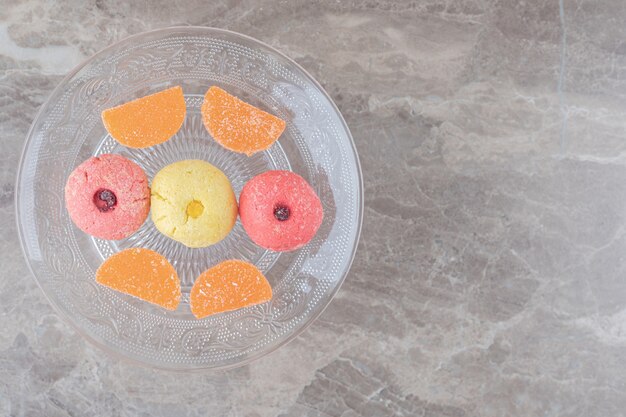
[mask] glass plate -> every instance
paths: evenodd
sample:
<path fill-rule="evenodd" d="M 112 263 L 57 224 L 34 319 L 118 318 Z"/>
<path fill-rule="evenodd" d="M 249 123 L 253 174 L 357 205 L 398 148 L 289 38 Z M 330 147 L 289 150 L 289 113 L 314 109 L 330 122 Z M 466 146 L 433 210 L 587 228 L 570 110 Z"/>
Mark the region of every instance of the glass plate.
<path fill-rule="evenodd" d="M 296 63 L 270 47 L 247 36 L 213 28 L 185 27 L 163 29 L 133 36 L 102 50 L 74 70 L 62 81 L 39 112 L 28 135 L 19 168 L 16 200 L 18 227 L 23 250 L 34 276 L 53 306 L 84 336 L 110 353 L 153 367 L 177 370 L 233 367 L 267 354 L 296 336 L 321 313 L 342 283 L 354 256 L 360 231 L 363 205 L 361 174 L 356 152 L 348 127 L 332 101 L 315 80 Z M 142 165 L 150 180 L 159 169 L 172 162 L 184 159 L 204 159 L 224 171 L 231 181 L 237 197 L 248 179 L 271 168 L 291 170 L 306 178 L 322 199 L 325 218 L 317 235 L 305 248 L 287 253 L 268 252 L 252 243 L 238 222 L 228 237 L 217 245 L 193 250 L 158 233 L 150 219 L 131 237 L 118 241 L 96 240 L 74 227 L 64 206 L 64 186 L 70 172 L 87 158 L 103 153 L 119 153 Z M 226 150 L 214 142 L 202 124 L 200 111 L 203 95 L 211 85 L 218 85 L 233 94 L 288 121 L 286 131 L 270 149 L 249 158 Z M 176 85 L 183 87 L 188 111 L 182 129 L 167 143 L 140 150 L 124 148 L 108 135 L 100 119 L 101 110 Z M 171 312 L 96 284 L 95 272 L 105 258 L 123 249 L 137 246 L 151 248 L 166 256 L 175 267 L 182 281 L 183 298 L 178 310 Z M 230 257 L 251 261 L 265 273 L 275 293 L 271 302 L 198 320 L 190 312 L 188 299 L 195 277 L 211 266 Z"/>

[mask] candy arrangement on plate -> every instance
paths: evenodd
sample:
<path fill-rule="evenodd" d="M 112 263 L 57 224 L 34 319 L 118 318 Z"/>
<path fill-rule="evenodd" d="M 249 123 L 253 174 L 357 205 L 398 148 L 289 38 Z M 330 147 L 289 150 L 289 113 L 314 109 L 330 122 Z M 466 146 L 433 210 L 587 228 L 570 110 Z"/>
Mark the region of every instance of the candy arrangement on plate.
<path fill-rule="evenodd" d="M 305 245 L 315 236 L 323 221 L 323 209 L 320 199 L 304 178 L 290 171 L 272 170 L 259 174 L 246 183 L 241 192 L 239 206 L 228 176 L 206 160 L 180 160 L 163 167 L 152 179 L 151 188 L 146 173 L 132 160 L 116 154 L 103 154 L 83 161 L 70 175 L 65 186 L 65 203 L 71 219 L 77 227 L 87 234 L 103 239 L 116 240 L 130 237 L 142 226 L 151 211 L 152 222 L 161 233 L 193 250 L 213 245 L 221 241 L 231 232 L 239 215 L 244 229 L 255 244 L 272 251 L 293 251 Z M 280 137 L 286 126 L 285 121 L 243 101 L 218 87 L 212 85 L 205 94 L 201 110 L 204 125 L 214 140 L 229 151 L 251 156 L 272 146 Z M 166 142 L 179 131 L 185 120 L 186 108 L 182 87 L 176 86 L 102 111 L 102 121 L 109 134 L 123 146 L 138 149 L 148 148 Z M 169 310 L 177 310 L 181 299 L 181 285 L 176 269 L 166 257 L 151 249 L 135 247 L 114 254 L 105 260 L 96 272 L 96 281 L 100 284 Z M 267 302 L 272 299 L 272 288 L 263 273 L 254 265 L 244 260 L 227 259 L 209 268 L 196 278 L 190 293 L 190 309 L 194 316 L 200 318 Z"/>
<path fill-rule="evenodd" d="M 138 34 L 118 42 L 93 55 L 71 71 L 57 86 L 37 115 L 26 138 L 15 189 L 18 233 L 25 258 L 36 282 L 55 311 L 82 336 L 111 355 L 133 363 L 171 370 L 219 369 L 240 366 L 274 351 L 301 333 L 328 306 L 345 279 L 356 252 L 363 213 L 363 190 L 357 152 L 348 127 L 328 93 L 301 66 L 265 43 L 231 31 L 202 27 L 174 27 Z M 204 297 L 217 287 L 224 288 L 217 298 Z"/>

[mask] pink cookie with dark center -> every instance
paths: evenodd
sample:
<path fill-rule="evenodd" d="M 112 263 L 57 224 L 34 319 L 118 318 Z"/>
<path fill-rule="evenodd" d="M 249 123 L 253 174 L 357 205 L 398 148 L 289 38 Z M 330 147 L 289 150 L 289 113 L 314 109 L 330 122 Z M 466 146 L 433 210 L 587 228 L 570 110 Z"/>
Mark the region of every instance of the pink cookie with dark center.
<path fill-rule="evenodd" d="M 289 251 L 297 249 L 308 243 L 315 235 L 323 220 L 323 209 L 319 198 L 313 189 L 300 175 L 287 171 L 268 171 L 251 179 L 244 187 L 240 196 L 239 205 L 239 212 L 243 226 L 250 237 L 256 244 L 264 248 L 276 251 Z"/>
<path fill-rule="evenodd" d="M 146 174 L 138 165 L 130 160 L 119 155 L 105 154 L 87 160 L 77 167 L 70 175 L 65 187 L 65 196 L 66 206 L 71 218 L 78 228 L 86 233 L 99 238 L 110 240 L 117 240 L 125 238 L 132 234 L 143 224 L 147 217 L 150 209 L 150 191 Z"/>

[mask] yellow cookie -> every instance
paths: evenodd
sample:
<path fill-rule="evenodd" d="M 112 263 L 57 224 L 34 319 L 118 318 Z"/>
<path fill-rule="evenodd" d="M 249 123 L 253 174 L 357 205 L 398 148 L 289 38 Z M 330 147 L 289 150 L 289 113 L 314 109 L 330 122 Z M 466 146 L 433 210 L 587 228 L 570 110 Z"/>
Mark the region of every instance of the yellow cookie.
<path fill-rule="evenodd" d="M 223 172 L 207 162 L 200 160 L 183 160 L 171 164 L 161 169 L 153 179 L 151 190 L 151 214 L 153 222 L 159 231 L 169 237 L 189 247 L 196 248 L 204 247 L 217 243 L 227 236 L 232 229 L 236 221 L 238 210 L 236 199 L 229 180 Z"/>

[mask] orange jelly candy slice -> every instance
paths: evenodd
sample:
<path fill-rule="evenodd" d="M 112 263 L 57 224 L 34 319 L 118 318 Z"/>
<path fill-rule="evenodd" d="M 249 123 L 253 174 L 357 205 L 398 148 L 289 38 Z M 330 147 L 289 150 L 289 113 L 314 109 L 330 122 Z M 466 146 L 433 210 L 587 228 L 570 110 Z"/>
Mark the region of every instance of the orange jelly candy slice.
<path fill-rule="evenodd" d="M 243 153 L 249 156 L 257 152 L 268 149 L 280 136 L 284 130 L 286 125 L 285 121 L 275 116 L 246 103 L 218 87 L 212 86 L 206 93 L 201 110 L 205 126 L 214 139 L 224 147 L 235 152 Z"/>
<path fill-rule="evenodd" d="M 96 282 L 118 291 L 134 296 L 143 300 L 163 307 L 169 310 L 174 310 L 178 307 L 181 296 L 181 290 L 180 281 L 174 268 L 165 257 L 154 251 L 142 248 L 129 248 L 113 255 L 106 260 L 96 272 Z"/>
<path fill-rule="evenodd" d="M 234 310 L 268 301 L 272 298 L 272 290 L 269 283 L 262 273 L 253 265 L 247 262 L 239 260 L 227 260 L 205 271 L 196 280 L 190 294 L 190 305 L 192 313 L 199 319 L 214 314 Z"/>
<path fill-rule="evenodd" d="M 105 127 L 112 137 L 125 146 L 133 148 L 144 148 L 165 142 L 173 136 L 181 127 L 184 121 L 186 113 L 186 106 L 181 86 L 177 86 L 123 104 L 103 111 L 102 118 Z"/>

